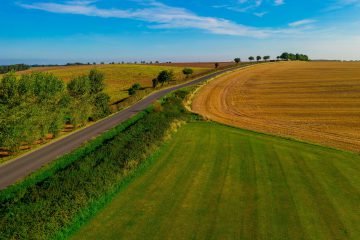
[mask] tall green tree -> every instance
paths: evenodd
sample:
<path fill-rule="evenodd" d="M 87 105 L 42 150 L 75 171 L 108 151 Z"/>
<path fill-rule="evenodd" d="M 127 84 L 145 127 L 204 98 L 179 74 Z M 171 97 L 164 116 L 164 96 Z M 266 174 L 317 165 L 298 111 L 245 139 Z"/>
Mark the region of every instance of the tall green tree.
<path fill-rule="evenodd" d="M 0 83 L 0 99 L 1 103 L 8 104 L 13 104 L 16 100 L 17 95 L 18 91 L 17 90 L 18 88 L 18 84 L 15 73 L 14 72 L 10 72 L 10 73 L 5 74 Z"/>
<path fill-rule="evenodd" d="M 90 89 L 90 93 L 92 94 L 96 94 L 99 93 L 104 90 L 105 86 L 104 80 L 105 76 L 103 72 L 101 72 L 96 69 L 92 69 L 89 74 Z"/>
<path fill-rule="evenodd" d="M 234 61 L 236 64 L 237 64 L 241 62 L 241 59 L 239 58 L 235 58 Z"/>
<path fill-rule="evenodd" d="M 110 104 L 110 98 L 106 93 L 100 92 L 94 98 L 94 113 L 93 117 L 95 120 L 98 119 L 105 117 L 111 113 L 110 107 L 109 102 Z"/>
<path fill-rule="evenodd" d="M 159 83 L 161 83 L 163 85 L 164 83 L 168 83 L 173 80 L 173 78 L 174 76 L 172 71 L 164 70 L 160 72 L 157 78 Z"/>
<path fill-rule="evenodd" d="M 75 98 L 79 98 L 85 96 L 85 95 L 90 93 L 90 89 L 91 87 L 89 79 L 87 76 L 81 76 L 73 79 L 68 83 L 67 88 L 70 95 L 71 96 Z"/>

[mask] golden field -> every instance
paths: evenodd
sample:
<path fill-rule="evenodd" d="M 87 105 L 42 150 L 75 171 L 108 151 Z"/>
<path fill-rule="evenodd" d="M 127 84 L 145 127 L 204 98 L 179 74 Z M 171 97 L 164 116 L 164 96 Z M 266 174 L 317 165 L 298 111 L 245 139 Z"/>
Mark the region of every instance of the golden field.
<path fill-rule="evenodd" d="M 242 128 L 289 137 L 352 151 L 360 152 L 360 62 L 282 62 L 256 66 L 238 71 L 214 80 L 199 90 L 194 99 L 192 107 L 194 111 L 201 114 L 210 119 Z"/>
<path fill-rule="evenodd" d="M 177 81 L 186 80 L 182 72 L 184 66 L 163 66 L 147 65 L 125 64 L 117 64 L 111 65 L 107 64 L 105 65 L 97 65 L 67 66 L 45 67 L 37 67 L 17 73 L 19 75 L 36 71 L 48 72 L 57 76 L 66 82 L 77 76 L 87 74 L 91 69 L 95 68 L 105 73 L 106 91 L 111 97 L 112 102 L 118 101 L 127 97 L 128 95 L 127 89 L 134 83 L 140 83 L 142 87 L 152 87 L 152 81 L 158 74 L 161 70 L 173 70 Z M 192 75 L 197 75 L 209 71 L 211 68 L 203 67 L 196 67 L 192 67 L 195 73 Z"/>

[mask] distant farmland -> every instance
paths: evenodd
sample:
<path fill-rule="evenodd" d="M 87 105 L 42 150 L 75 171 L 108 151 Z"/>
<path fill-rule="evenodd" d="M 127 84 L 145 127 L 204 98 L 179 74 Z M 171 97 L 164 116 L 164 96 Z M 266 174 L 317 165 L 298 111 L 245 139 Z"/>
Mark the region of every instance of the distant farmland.
<path fill-rule="evenodd" d="M 285 62 L 273 64 L 260 65 L 253 68 L 241 70 L 213 81 L 200 90 L 193 103 L 193 107 L 195 111 L 213 120 L 248 129 L 281 135 L 353 151 L 360 152 L 360 63 L 354 62 Z"/>
<path fill-rule="evenodd" d="M 193 62 L 191 63 L 186 62 L 182 63 L 164 63 L 156 64 L 156 65 L 161 66 L 165 66 L 182 67 L 191 67 L 208 68 L 214 68 L 215 64 L 215 62 Z M 219 68 L 232 66 L 235 65 L 235 62 L 218 62 L 219 65 L 218 66 Z"/>
<path fill-rule="evenodd" d="M 360 178 L 358 173 L 360 169 L 360 156 L 353 154 L 255 133 L 216 124 L 203 122 L 186 124 L 175 134 L 173 139 L 160 151 L 160 155 L 150 167 L 121 192 L 98 214 L 75 234 L 72 239 L 235 239 L 314 239 L 318 240 L 339 239 L 360 239 L 360 230 L 358 224 L 360 220 Z"/>
<path fill-rule="evenodd" d="M 106 91 L 112 98 L 112 102 L 120 100 L 128 96 L 127 89 L 135 83 L 140 83 L 142 87 L 152 87 L 152 81 L 158 74 L 161 70 L 173 70 L 175 75 L 176 80 L 186 80 L 182 72 L 183 68 L 182 66 L 164 66 L 146 65 L 124 64 L 118 64 L 110 65 L 96 65 L 70 66 L 48 67 L 40 67 L 32 68 L 28 70 L 17 73 L 22 74 L 36 71 L 49 72 L 59 77 L 66 82 L 75 77 L 80 75 L 87 74 L 93 67 L 105 73 Z M 208 67 L 193 67 L 194 75 L 200 74 L 210 70 Z M 211 69 L 213 69 L 213 65 Z"/>

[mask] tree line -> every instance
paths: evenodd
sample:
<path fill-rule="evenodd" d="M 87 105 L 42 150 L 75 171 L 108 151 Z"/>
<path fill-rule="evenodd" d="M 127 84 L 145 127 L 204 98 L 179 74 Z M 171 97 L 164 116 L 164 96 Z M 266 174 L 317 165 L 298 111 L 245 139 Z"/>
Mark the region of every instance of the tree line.
<path fill-rule="evenodd" d="M 295 61 L 308 61 L 310 60 L 308 56 L 304 54 L 300 54 L 298 53 L 296 54 L 285 52 L 275 58 L 279 61 L 282 60 L 286 61 L 290 60 Z M 255 56 L 257 57 L 251 56 L 247 59 L 251 62 L 256 60 L 258 62 L 263 60 L 266 62 L 270 60 L 273 61 L 269 55 L 265 55 L 267 56 Z M 241 62 L 241 59 L 237 57 L 237 58 L 234 59 L 234 62 L 237 64 Z"/>
<path fill-rule="evenodd" d="M 30 66 L 25 64 L 16 64 L 12 65 L 0 66 L 0 74 L 4 74 L 12 71 L 21 71 L 26 70 L 30 68 Z"/>
<path fill-rule="evenodd" d="M 296 53 L 298 54 L 289 53 L 286 52 L 282 53 L 282 55 L 278 56 L 277 59 L 285 60 L 300 61 L 308 61 L 310 60 L 308 56 L 307 55 Z"/>
<path fill-rule="evenodd" d="M 57 135 L 63 128 L 65 124 L 71 124 L 75 127 L 83 125 L 89 121 L 100 119 L 110 114 L 110 109 L 109 104 L 110 98 L 104 91 L 104 74 L 96 70 L 91 70 L 88 75 L 80 76 L 73 79 L 67 84 L 53 75 L 48 73 L 38 72 L 23 75 L 18 79 L 13 71 L 4 75 L 0 82 L 0 147 L 4 147 L 15 150 L 23 144 L 30 144 L 38 140 L 43 138 L 48 134 Z"/>

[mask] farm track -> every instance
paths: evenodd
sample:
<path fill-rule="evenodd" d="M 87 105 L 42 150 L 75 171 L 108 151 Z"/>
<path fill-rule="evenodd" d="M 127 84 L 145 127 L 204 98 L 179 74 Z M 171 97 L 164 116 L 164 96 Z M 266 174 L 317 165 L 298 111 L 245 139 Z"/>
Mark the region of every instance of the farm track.
<path fill-rule="evenodd" d="M 275 65 L 261 65 L 251 69 L 243 69 L 217 79 L 204 86 L 197 94 L 192 105 L 194 111 L 210 119 L 227 124 L 247 129 L 299 139 L 351 151 L 360 152 L 360 63 L 279 63 Z"/>

